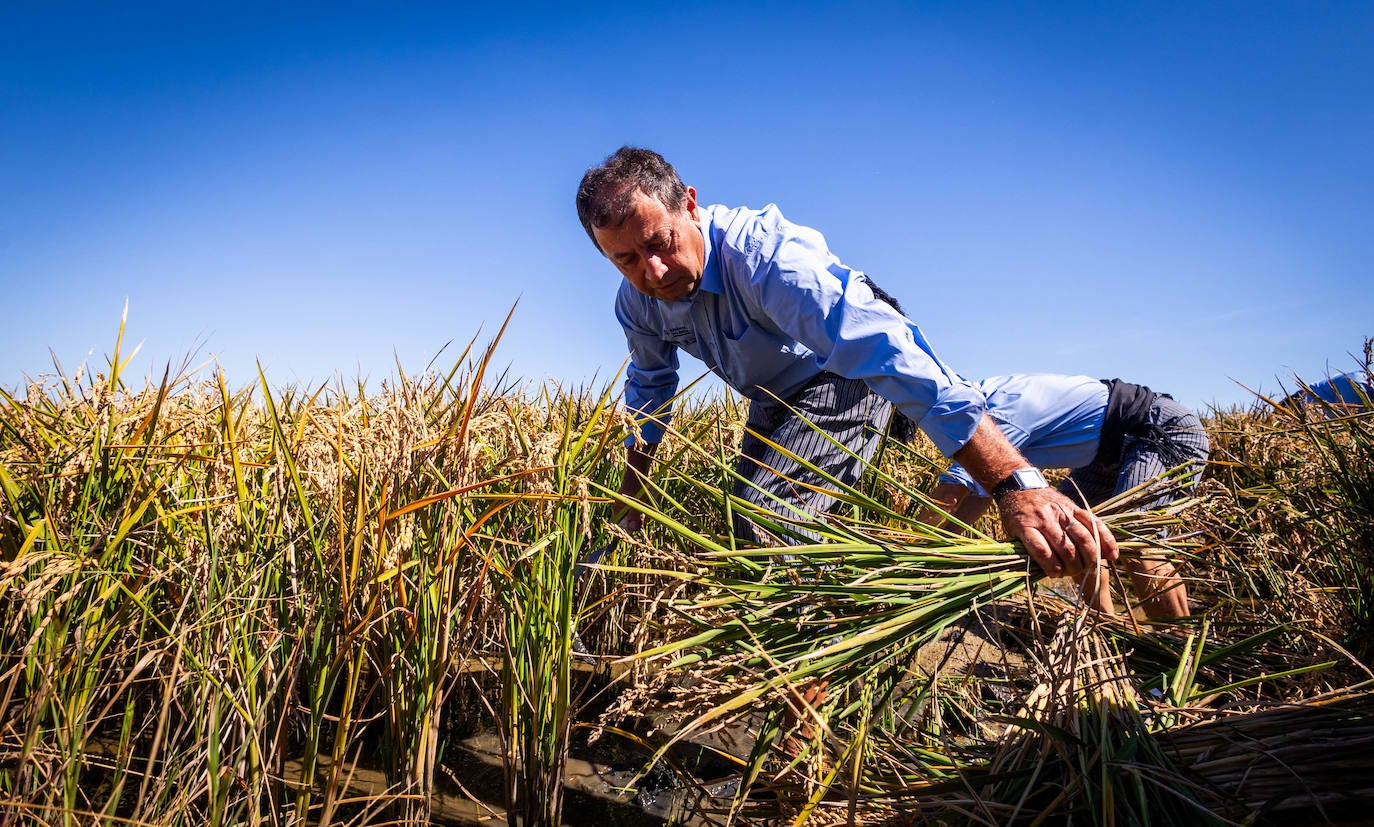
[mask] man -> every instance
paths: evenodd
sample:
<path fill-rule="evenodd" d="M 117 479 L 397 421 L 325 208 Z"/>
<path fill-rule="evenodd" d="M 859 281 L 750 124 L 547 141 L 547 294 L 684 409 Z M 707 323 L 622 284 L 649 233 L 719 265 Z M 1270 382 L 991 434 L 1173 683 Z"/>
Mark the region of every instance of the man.
<path fill-rule="evenodd" d="M 871 456 L 894 405 L 999 498 L 1004 524 L 1048 574 L 1079 578 L 1118 556 L 1115 540 L 1096 517 L 1044 483 L 1043 477 L 1009 444 L 986 413 L 983 395 L 939 360 L 916 325 L 876 295 L 867 278 L 832 255 L 819 231 L 788 222 L 774 205 L 760 210 L 699 205 L 696 193 L 660 155 L 644 148 L 623 147 L 584 175 L 577 194 L 578 215 L 590 239 L 626 278 L 617 295 L 616 312 L 631 351 L 625 393 L 627 406 L 641 416 L 639 435 L 627 440 L 627 470 L 620 492 L 637 497 L 663 432 L 678 383 L 678 349 L 692 353 L 751 402 L 748 427 L 754 433 L 742 444 L 737 494 L 788 514 L 775 498 L 821 513 L 832 501 L 788 480 L 797 469 L 787 452 L 803 456 L 844 482 L 856 481 L 864 464 L 815 434 L 789 407 L 816 424 L 862 459 Z M 634 513 L 623 522 L 636 529 L 642 518 Z"/>
<path fill-rule="evenodd" d="M 1118 380 L 1099 380 L 1084 376 L 1044 375 L 1015 375 L 988 378 L 977 384 L 987 400 L 988 412 L 1011 443 L 1039 468 L 1072 468 L 1070 476 L 1059 486 L 1062 492 L 1092 506 L 1136 487 L 1180 465 L 1191 465 L 1190 476 L 1200 474 L 1209 456 L 1208 438 L 1197 415 L 1165 394 Z M 1185 587 L 1166 558 L 1150 555 L 1128 563 L 1133 585 L 1147 616 L 1157 619 L 1186 617 L 1189 611 Z M 932 498 L 958 519 L 971 525 L 992 503 L 985 490 L 957 463 L 942 475 Z M 1102 612 L 1114 611 L 1105 580 L 1084 593 Z M 937 516 L 929 509 L 920 519 L 931 523 Z M 1165 495 L 1151 505 L 1159 508 L 1171 499 Z"/>

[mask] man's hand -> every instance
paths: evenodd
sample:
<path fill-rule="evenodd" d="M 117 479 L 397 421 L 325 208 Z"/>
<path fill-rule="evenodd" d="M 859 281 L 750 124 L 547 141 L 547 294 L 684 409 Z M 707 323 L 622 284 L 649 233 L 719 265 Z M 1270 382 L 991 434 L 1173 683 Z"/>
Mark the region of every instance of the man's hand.
<path fill-rule="evenodd" d="M 1029 554 L 1050 577 L 1071 576 L 1079 580 L 1085 570 L 1096 573 L 1100 561 L 1115 561 L 1119 555 L 1115 538 L 1099 519 L 1052 488 L 1038 488 L 1011 492 L 1000 498 L 998 503 L 1004 527 L 1014 537 L 1022 542 Z M 971 438 L 953 457 L 987 490 L 991 491 L 1015 470 L 1030 467 L 1030 463 L 1009 443 L 993 419 L 985 414 Z"/>
<path fill-rule="evenodd" d="M 1079 580 L 1085 571 L 1096 571 L 1100 561 L 1115 561 L 1120 554 L 1115 539 L 1103 522 L 1089 511 L 1078 506 L 1055 489 L 1041 488 L 1008 493 L 998 503 L 1004 527 L 1011 535 L 1020 540 L 1033 560 L 1051 577 L 1068 576 Z"/>
<path fill-rule="evenodd" d="M 639 531 L 644 525 L 644 516 L 640 511 L 617 502 L 611 517 L 625 531 L 633 533 Z M 636 499 L 642 490 L 642 484 L 638 472 L 631 467 L 627 467 L 619 489 L 618 493 L 630 499 Z"/>
<path fill-rule="evenodd" d="M 639 499 L 649 472 L 653 457 L 659 445 L 655 443 L 627 449 L 625 471 L 617 493 L 630 500 Z M 641 529 L 644 523 L 644 515 L 632 507 L 618 503 L 612 514 L 613 521 L 628 532 L 635 532 Z"/>

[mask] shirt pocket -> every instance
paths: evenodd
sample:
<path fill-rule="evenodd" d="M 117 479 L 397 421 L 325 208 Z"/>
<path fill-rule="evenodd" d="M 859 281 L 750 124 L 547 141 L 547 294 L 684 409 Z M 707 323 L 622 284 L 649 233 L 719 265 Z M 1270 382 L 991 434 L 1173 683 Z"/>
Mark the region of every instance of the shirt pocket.
<path fill-rule="evenodd" d="M 751 323 L 736 336 L 723 334 L 722 344 L 725 351 L 721 359 L 724 378 L 741 391 L 748 392 L 753 386 L 766 384 L 775 377 L 797 357 L 793 352 L 795 343 L 761 325 Z"/>

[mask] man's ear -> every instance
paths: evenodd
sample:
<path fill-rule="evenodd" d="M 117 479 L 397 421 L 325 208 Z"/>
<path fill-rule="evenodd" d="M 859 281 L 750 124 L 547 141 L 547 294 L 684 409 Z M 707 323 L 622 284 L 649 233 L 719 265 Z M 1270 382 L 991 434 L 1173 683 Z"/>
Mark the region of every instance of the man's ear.
<path fill-rule="evenodd" d="M 700 221 L 700 216 L 697 203 L 697 194 L 694 187 L 688 186 L 686 189 L 686 198 L 684 205 L 686 211 L 695 221 Z"/>

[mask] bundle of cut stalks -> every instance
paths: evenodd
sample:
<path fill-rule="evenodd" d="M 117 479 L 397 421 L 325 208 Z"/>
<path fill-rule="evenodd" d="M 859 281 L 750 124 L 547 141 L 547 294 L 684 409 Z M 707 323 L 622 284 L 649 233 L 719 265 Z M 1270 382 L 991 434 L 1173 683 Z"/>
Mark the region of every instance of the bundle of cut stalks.
<path fill-rule="evenodd" d="M 915 662 L 915 652 L 950 626 L 983 607 L 1019 595 L 1044 576 L 1016 544 L 983 537 L 960 538 L 887 511 L 887 523 L 831 517 L 825 523 L 786 520 L 732 496 L 730 505 L 767 529 L 785 535 L 804 531 L 820 535 L 824 542 L 778 548 L 730 548 L 720 539 L 696 534 L 664 512 L 649 512 L 701 551 L 696 571 L 621 569 L 697 585 L 671 606 L 690 631 L 639 656 L 665 663 L 669 669 L 692 667 L 696 681 L 708 674 L 730 689 L 733 697 L 713 699 L 712 708 L 690 726 L 695 729 L 752 706 L 767 696 L 791 696 L 796 685 L 815 678 L 846 686 L 866 681 L 889 687 Z M 1186 556 L 1190 537 L 1163 539 L 1187 501 L 1166 510 L 1143 512 L 1126 510 L 1131 502 L 1154 499 L 1180 485 L 1177 475 L 1156 480 L 1109 503 L 1107 523 L 1117 535 L 1124 558 L 1162 547 Z M 882 514 L 880 504 L 852 489 L 842 489 L 840 499 Z"/>
<path fill-rule="evenodd" d="M 1174 760 L 1161 746 L 1141 713 L 1142 704 L 1123 660 L 1087 623 L 1087 615 L 1065 618 L 1036 666 L 1039 682 L 1018 714 L 1002 719 L 1009 725 L 988 764 L 969 776 L 973 795 L 941 797 L 926 802 L 927 813 L 941 804 L 951 813 L 976 824 L 1035 824 L 1072 819 L 1094 824 L 1218 824 L 1218 819 L 1200 799 L 1205 790 L 1180 772 Z"/>

